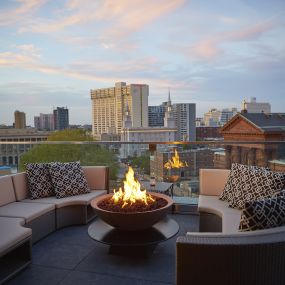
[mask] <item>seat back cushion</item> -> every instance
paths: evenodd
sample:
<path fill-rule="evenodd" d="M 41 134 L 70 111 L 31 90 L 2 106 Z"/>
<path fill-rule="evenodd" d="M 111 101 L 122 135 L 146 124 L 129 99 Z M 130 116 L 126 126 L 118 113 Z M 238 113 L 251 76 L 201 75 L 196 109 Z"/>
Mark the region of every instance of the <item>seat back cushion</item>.
<path fill-rule="evenodd" d="M 223 169 L 200 169 L 200 195 L 215 196 L 219 196 L 223 190 L 227 181 L 230 171 L 231 170 Z"/>
<path fill-rule="evenodd" d="M 83 166 L 82 168 L 86 178 L 88 185 L 91 190 L 106 190 L 107 188 L 107 178 L 108 180 L 107 173 L 107 168 L 103 166 Z"/>
<path fill-rule="evenodd" d="M 29 197 L 28 185 L 27 176 L 25 172 L 21 172 L 11 176 L 13 181 L 14 188 L 15 190 L 16 200 L 19 201 L 23 200 Z"/>
<path fill-rule="evenodd" d="M 88 184 L 83 171 L 81 167 L 80 162 L 69 162 L 67 163 L 55 162 L 49 164 L 49 170 L 56 197 L 57 198 L 62 198 L 82 194 L 89 193 L 90 191 Z"/>
<path fill-rule="evenodd" d="M 54 195 L 53 187 L 49 171 L 49 163 L 28 163 L 24 166 L 26 167 L 26 171 L 28 182 L 28 186 L 31 199 L 36 199 L 48 197 Z"/>
<path fill-rule="evenodd" d="M 12 202 L 15 202 L 16 200 L 16 196 L 14 190 L 13 184 L 11 176 L 2 176 L 4 177 L 0 177 L 0 206 L 2 206 Z"/>

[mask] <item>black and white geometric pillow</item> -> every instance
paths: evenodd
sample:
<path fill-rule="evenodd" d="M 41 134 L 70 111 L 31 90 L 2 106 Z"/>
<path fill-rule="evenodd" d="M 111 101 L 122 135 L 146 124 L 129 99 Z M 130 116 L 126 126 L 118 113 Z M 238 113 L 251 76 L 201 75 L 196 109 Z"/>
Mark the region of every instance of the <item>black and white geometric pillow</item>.
<path fill-rule="evenodd" d="M 28 183 L 28 187 L 31 199 L 36 199 L 48 197 L 54 195 L 53 187 L 51 179 L 49 172 L 48 163 L 27 163 L 26 165 L 25 163 L 26 172 Z"/>
<path fill-rule="evenodd" d="M 243 173 L 240 180 L 240 186 L 238 190 L 233 193 L 233 196 L 229 206 L 235 208 L 241 209 L 241 210 L 245 207 L 245 203 L 252 201 L 261 200 L 279 195 L 284 186 L 285 180 L 285 173 L 282 173 L 270 171 L 253 171 L 252 170 Z"/>
<path fill-rule="evenodd" d="M 233 199 L 235 192 L 239 191 L 241 186 L 242 177 L 247 173 L 250 171 L 269 171 L 269 169 L 267 168 L 254 166 L 250 166 L 236 163 L 232 163 L 231 170 L 227 181 L 223 191 L 220 196 L 219 199 L 223 201 L 231 202 Z"/>
<path fill-rule="evenodd" d="M 89 193 L 90 191 L 85 176 L 81 167 L 80 162 L 72 162 L 66 163 L 54 162 L 49 164 L 49 170 L 51 178 L 54 188 L 56 198 L 62 198 L 82 194 Z"/>
<path fill-rule="evenodd" d="M 268 198 L 264 200 L 247 202 L 246 201 L 245 208 L 242 212 L 241 217 L 239 228 L 239 231 L 252 231 L 261 229 L 265 229 L 285 225 L 285 196 L 279 196 L 281 197 Z"/>

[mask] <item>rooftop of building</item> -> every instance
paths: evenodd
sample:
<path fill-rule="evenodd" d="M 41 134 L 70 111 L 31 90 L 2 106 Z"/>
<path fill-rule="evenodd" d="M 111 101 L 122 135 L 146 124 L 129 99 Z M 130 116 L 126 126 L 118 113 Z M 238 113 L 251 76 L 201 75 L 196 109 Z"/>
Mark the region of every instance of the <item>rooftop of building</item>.
<path fill-rule="evenodd" d="M 243 117 L 261 129 L 265 131 L 272 131 L 285 130 L 285 113 L 247 113 L 246 112 L 238 114 Z"/>

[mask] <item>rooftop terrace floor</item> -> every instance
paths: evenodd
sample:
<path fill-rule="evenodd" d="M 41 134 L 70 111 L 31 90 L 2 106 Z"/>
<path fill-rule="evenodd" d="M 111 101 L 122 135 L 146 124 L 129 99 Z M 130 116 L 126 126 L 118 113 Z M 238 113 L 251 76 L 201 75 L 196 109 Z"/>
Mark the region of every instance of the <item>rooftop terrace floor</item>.
<path fill-rule="evenodd" d="M 159 244 L 155 249 L 152 255 L 148 257 L 131 257 L 109 254 L 108 250 L 109 246 L 97 242 L 91 239 L 87 233 L 88 225 L 68 227 L 57 231 L 48 236 L 34 245 L 32 249 L 33 260 L 31 265 L 6 284 L 17 285 L 26 284 L 31 285 L 36 284 L 47 285 L 58 284 L 64 285 L 81 284 L 101 284 L 108 285 L 119 284 L 144 285 L 175 284 L 175 248 L 176 236 L 183 235 L 188 231 L 198 231 L 198 215 L 183 215 L 175 214 L 170 216 L 179 223 L 180 229 L 178 234 L 169 240 Z"/>

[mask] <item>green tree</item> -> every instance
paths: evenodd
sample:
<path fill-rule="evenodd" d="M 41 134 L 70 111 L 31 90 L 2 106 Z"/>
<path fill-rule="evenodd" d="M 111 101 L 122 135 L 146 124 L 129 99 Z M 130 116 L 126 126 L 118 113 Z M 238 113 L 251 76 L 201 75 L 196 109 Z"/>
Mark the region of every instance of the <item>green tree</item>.
<path fill-rule="evenodd" d="M 134 157 L 130 158 L 131 164 L 131 165 L 139 167 L 140 169 L 144 169 L 144 171 L 146 174 L 150 174 L 150 157 L 149 153 L 147 153 L 140 156 L 136 157 Z"/>
<path fill-rule="evenodd" d="M 67 129 L 69 130 L 58 131 L 49 136 L 48 141 L 62 142 L 62 144 L 44 144 L 36 145 L 21 157 L 21 161 L 19 167 L 20 170 L 25 170 L 25 163 L 46 162 L 58 161 L 63 162 L 80 161 L 81 165 L 86 166 L 97 165 L 110 166 L 110 179 L 116 179 L 118 170 L 118 165 L 114 153 L 105 147 L 98 144 L 88 144 L 88 142 L 94 141 L 91 136 L 83 130 L 77 130 Z M 87 142 L 87 144 L 73 144 L 69 142 L 75 142 L 73 141 Z"/>

